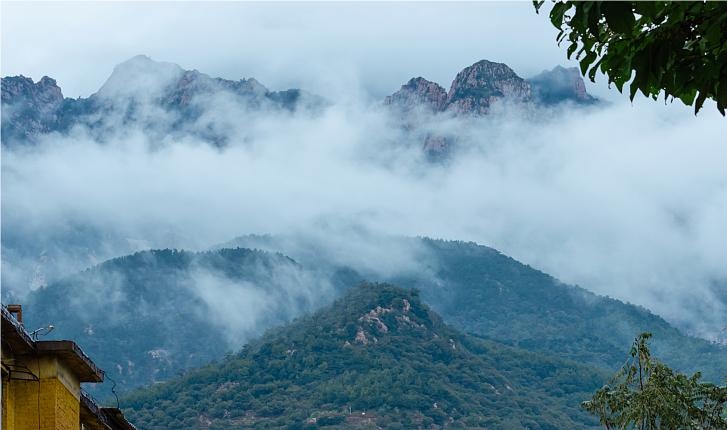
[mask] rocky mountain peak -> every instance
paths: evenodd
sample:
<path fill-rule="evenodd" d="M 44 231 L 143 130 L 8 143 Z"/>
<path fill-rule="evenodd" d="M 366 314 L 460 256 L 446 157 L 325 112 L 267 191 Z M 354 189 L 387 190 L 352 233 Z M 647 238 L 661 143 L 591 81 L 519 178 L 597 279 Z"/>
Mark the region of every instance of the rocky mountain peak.
<path fill-rule="evenodd" d="M 447 99 L 447 94 L 444 88 L 438 84 L 427 80 L 421 77 L 417 77 L 409 80 L 406 84 L 402 85 L 400 90 L 385 99 L 384 104 L 389 105 L 396 106 L 404 111 L 408 111 L 420 107 L 424 107 L 430 109 L 435 112 L 441 111 L 444 109 Z"/>
<path fill-rule="evenodd" d="M 2 113 L 2 128 L 3 142 L 9 139 L 23 139 L 36 134 L 49 132 L 54 130 L 60 121 L 59 110 L 63 104 L 64 98 L 61 90 L 54 79 L 44 76 L 35 84 L 31 78 L 20 75 L 0 79 L 1 85 Z"/>
<path fill-rule="evenodd" d="M 528 80 L 531 85 L 535 96 L 539 102 L 548 105 L 556 104 L 565 101 L 571 101 L 581 104 L 591 104 L 596 102 L 595 98 L 587 93 L 584 81 L 577 67 L 566 68 L 561 66 L 557 66 L 551 70 L 546 70 Z"/>
<path fill-rule="evenodd" d="M 20 103 L 25 103 L 33 105 L 54 105 L 63 101 L 63 95 L 61 89 L 53 78 L 44 76 L 35 84 L 31 78 L 20 75 L 19 76 L 7 77 L 0 79 L 1 85 L 2 103 L 10 105 Z"/>
<path fill-rule="evenodd" d="M 210 105 L 210 98 L 222 93 L 235 99 L 239 106 L 250 109 L 268 108 L 275 110 L 293 111 L 300 109 L 312 112 L 322 108 L 327 102 L 322 98 L 298 89 L 290 89 L 282 91 L 270 91 L 254 78 L 241 79 L 236 81 L 213 77 L 195 70 L 185 70 L 175 63 L 156 61 L 145 55 L 137 55 L 115 66 L 112 73 L 99 90 L 88 98 L 65 99 L 55 80 L 45 76 L 36 83 L 24 76 L 2 78 L 2 146 L 33 142 L 41 135 L 53 132 L 66 132 L 78 124 L 102 132 L 120 121 L 124 123 L 133 123 L 160 133 L 171 133 L 176 132 L 195 122 Z M 205 131 L 193 131 L 200 137 L 216 145 L 224 144 L 225 136 L 209 132 L 210 126 L 204 125 Z"/>
<path fill-rule="evenodd" d="M 481 115 L 488 114 L 494 104 L 504 101 L 548 106 L 568 101 L 583 105 L 598 103 L 598 99 L 587 93 L 585 84 L 578 69 L 559 66 L 527 80 L 520 77 L 506 64 L 485 60 L 481 60 L 459 72 L 451 84 L 450 90 L 446 93 L 442 87 L 421 77 L 411 79 L 398 91 L 385 99 L 384 104 L 397 107 L 406 112 L 414 112 L 424 106 L 434 112 L 446 111 L 459 115 Z"/>
<path fill-rule="evenodd" d="M 458 113 L 485 114 L 489 112 L 493 103 L 503 99 L 507 99 L 518 102 L 528 102 L 533 98 L 530 86 L 525 80 L 520 77 L 507 65 L 486 60 L 481 60 L 458 73 L 451 85 L 447 98 L 447 109 Z"/>
<path fill-rule="evenodd" d="M 148 99 L 158 97 L 173 83 L 179 80 L 185 72 L 181 67 L 173 63 L 156 61 L 145 55 L 137 55 L 115 66 L 112 73 L 95 95 L 102 98 L 112 98 L 125 97 L 141 99 Z"/>

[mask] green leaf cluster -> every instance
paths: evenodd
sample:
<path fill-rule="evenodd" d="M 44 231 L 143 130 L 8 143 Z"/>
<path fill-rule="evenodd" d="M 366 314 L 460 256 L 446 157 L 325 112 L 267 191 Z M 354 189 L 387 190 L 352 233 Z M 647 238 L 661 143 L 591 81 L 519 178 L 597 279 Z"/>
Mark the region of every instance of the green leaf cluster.
<path fill-rule="evenodd" d="M 581 72 L 593 82 L 599 69 L 620 92 L 628 82 L 631 101 L 639 91 L 644 95 L 656 99 L 663 93 L 667 99 L 678 99 L 689 105 L 694 105 L 696 115 L 708 98 L 716 101 L 719 112 L 724 116 L 727 105 L 727 3 L 698 1 L 556 1 L 550 12 L 550 21 L 560 31 L 557 37 L 558 44 L 567 44 L 567 58 L 574 57 L 579 61 Z M 534 1 L 536 10 L 540 10 L 544 1 Z"/>

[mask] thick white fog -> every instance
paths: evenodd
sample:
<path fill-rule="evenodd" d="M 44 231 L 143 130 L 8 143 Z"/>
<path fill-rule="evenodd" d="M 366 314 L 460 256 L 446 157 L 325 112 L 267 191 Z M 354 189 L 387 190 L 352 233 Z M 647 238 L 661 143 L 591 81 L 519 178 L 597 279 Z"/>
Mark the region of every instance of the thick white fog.
<path fill-rule="evenodd" d="M 191 128 L 211 126 L 226 133 L 230 144 L 222 149 L 192 137 L 162 137 L 134 124 L 114 125 L 100 143 L 79 127 L 68 136 L 48 136 L 35 148 L 3 151 L 3 229 L 34 240 L 53 240 L 71 227 L 103 232 L 87 246 L 101 258 L 151 246 L 203 249 L 247 233 L 307 233 L 345 255 L 346 231 L 353 227 L 376 234 L 416 235 L 473 241 L 490 246 L 567 281 L 601 294 L 640 304 L 697 334 L 716 337 L 727 322 L 723 288 L 727 273 L 727 225 L 726 122 L 709 109 L 695 118 L 685 107 L 648 102 L 612 104 L 589 110 L 567 107 L 535 114 L 511 111 L 480 119 L 434 119 L 427 121 L 429 131 L 457 135 L 458 143 L 449 161 L 428 162 L 420 146 L 381 105 L 349 97 L 318 114 L 293 114 L 270 110 L 248 110 L 223 94 L 199 101 L 207 111 Z M 397 249 L 355 253 L 363 265 L 391 271 L 382 261 L 399 263 L 409 271 L 416 260 Z M 21 268 L 6 255 L 4 276 L 18 289 L 28 288 L 27 272 L 37 261 Z M 152 108 L 140 110 L 147 122 L 163 123 L 167 116 Z M 93 263 L 75 260 L 68 267 L 74 269 Z M 16 268 L 23 276 L 11 279 Z"/>

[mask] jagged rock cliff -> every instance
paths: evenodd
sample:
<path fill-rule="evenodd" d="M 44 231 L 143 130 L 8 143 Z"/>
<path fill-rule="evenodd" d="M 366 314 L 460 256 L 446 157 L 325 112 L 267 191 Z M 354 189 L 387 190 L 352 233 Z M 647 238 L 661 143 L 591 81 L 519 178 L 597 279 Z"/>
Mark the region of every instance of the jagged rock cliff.
<path fill-rule="evenodd" d="M 410 79 L 406 84 L 402 85 L 401 89 L 390 96 L 387 96 L 384 102 L 387 105 L 394 105 L 406 111 L 423 107 L 435 112 L 441 111 L 445 108 L 447 100 L 447 93 L 445 89 L 436 83 L 427 80 L 421 77 Z"/>
<path fill-rule="evenodd" d="M 482 60 L 459 72 L 454 80 L 448 93 L 447 102 L 447 110 L 462 114 L 487 114 L 495 103 L 505 100 L 522 103 L 530 102 L 532 98 L 530 85 L 505 64 Z"/>
<path fill-rule="evenodd" d="M 491 112 L 492 108 L 499 103 L 506 102 L 523 105 L 552 105 L 568 101 L 580 104 L 593 104 L 598 100 L 587 93 L 584 81 L 576 68 L 564 68 L 559 66 L 550 71 L 545 71 L 529 80 L 522 79 L 507 65 L 486 60 L 482 60 L 459 72 L 451 84 L 450 90 L 446 93 L 440 85 L 420 77 L 412 79 L 398 91 L 385 99 L 384 104 L 407 113 L 423 108 L 432 112 L 446 112 L 458 115 L 485 115 Z"/>
<path fill-rule="evenodd" d="M 61 120 L 60 113 L 64 100 L 61 90 L 53 79 L 45 76 L 36 83 L 30 78 L 22 76 L 3 78 L 1 82 L 2 114 L 2 132 L 3 138 L 25 138 L 34 134 L 47 133 L 57 129 Z"/>
<path fill-rule="evenodd" d="M 528 109 L 539 106 L 549 106 L 567 102 L 583 105 L 594 104 L 599 101 L 587 93 L 584 82 L 577 69 L 573 68 L 567 69 L 559 66 L 550 71 L 546 71 L 529 80 L 522 79 L 507 65 L 486 60 L 482 60 L 458 72 L 447 93 L 439 84 L 420 77 L 412 78 L 395 93 L 385 98 L 384 104 L 400 115 L 404 129 L 419 136 L 423 150 L 430 160 L 440 160 L 446 158 L 456 144 L 457 140 L 456 136 L 449 133 L 427 129 L 432 120 L 421 115 L 442 114 L 459 117 L 475 117 L 490 114 L 494 108 L 508 104 Z"/>

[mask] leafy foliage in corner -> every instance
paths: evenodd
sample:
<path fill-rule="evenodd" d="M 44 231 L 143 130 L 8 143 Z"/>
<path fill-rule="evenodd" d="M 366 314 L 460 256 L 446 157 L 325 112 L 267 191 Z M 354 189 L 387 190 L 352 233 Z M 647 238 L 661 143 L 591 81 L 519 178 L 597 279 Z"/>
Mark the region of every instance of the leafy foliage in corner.
<path fill-rule="evenodd" d="M 559 45 L 564 42 L 568 44 L 567 54 L 570 59 L 574 54 L 579 61 L 581 72 L 593 81 L 598 70 L 607 75 L 609 82 L 615 84 L 619 91 L 633 78 L 629 87 L 631 101 L 639 90 L 646 96 L 656 100 L 663 90 L 667 98 L 678 98 L 688 105 L 694 105 L 696 115 L 707 98 L 715 100 L 719 111 L 723 116 L 727 107 L 727 46 L 724 42 L 727 34 L 727 2 L 681 1 L 556 1 L 550 13 L 550 19 L 553 25 L 560 30 L 557 39 Z M 534 1 L 537 11 L 541 8 L 545 1 Z"/>
<path fill-rule="evenodd" d="M 652 358 L 647 343 L 651 333 L 644 333 L 636 338 L 631 349 L 629 359 L 610 384 L 598 390 L 591 400 L 583 403 L 583 408 L 597 416 L 606 429 L 678 429 L 727 429 L 726 407 L 727 403 L 727 387 L 720 387 L 713 384 L 700 382 L 701 375 L 697 373 L 690 377 L 676 372 Z"/>

